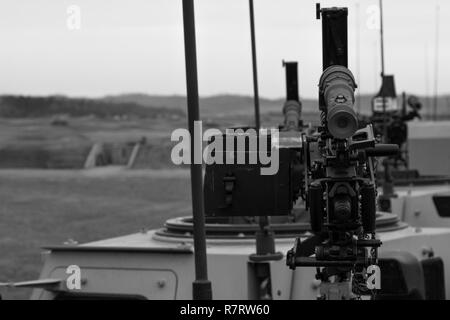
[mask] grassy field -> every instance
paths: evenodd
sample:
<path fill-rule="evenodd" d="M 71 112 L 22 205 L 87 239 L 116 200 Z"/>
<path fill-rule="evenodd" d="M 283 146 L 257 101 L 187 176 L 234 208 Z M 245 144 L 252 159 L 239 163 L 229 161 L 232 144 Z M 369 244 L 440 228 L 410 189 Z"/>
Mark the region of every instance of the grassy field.
<path fill-rule="evenodd" d="M 42 265 L 40 254 L 42 246 L 62 243 L 70 239 L 80 242 L 85 242 L 137 232 L 143 228 L 156 228 L 161 226 L 167 218 L 190 214 L 190 187 L 188 171 L 170 168 L 170 134 L 174 128 L 186 128 L 188 122 L 184 117 L 137 119 L 101 119 L 93 117 L 69 118 L 65 125 L 52 126 L 52 117 L 28 119 L 0 119 L 0 157 L 4 168 L 19 167 L 34 161 L 42 161 L 42 150 L 52 155 L 74 153 L 97 142 L 126 144 L 138 142 L 144 136 L 151 148 L 145 169 L 117 171 L 115 167 L 87 170 L 0 169 L 0 282 L 37 279 Z M 221 129 L 231 126 L 250 126 L 254 122 L 250 100 L 246 102 L 245 110 L 237 101 L 231 110 L 225 105 L 215 103 L 219 106 L 201 114 L 205 129 L 213 127 Z M 262 126 L 276 126 L 283 122 L 282 104 L 268 100 L 266 110 L 261 115 Z M 23 299 L 29 297 L 30 289 L 5 289 L 0 291 L 5 299 Z M 304 121 L 316 123 L 320 119 L 317 111 L 311 113 L 312 107 L 306 107 L 303 114 Z"/>
<path fill-rule="evenodd" d="M 190 204 L 189 171 L 181 170 L 149 170 L 115 171 L 96 169 L 91 171 L 49 170 L 0 170 L 0 282 L 7 281 L 32 280 L 38 277 L 42 264 L 39 247 L 51 244 L 60 244 L 70 239 L 80 242 L 84 242 L 136 232 L 144 228 L 160 227 L 167 218 L 189 214 Z M 9 289 L 1 291 L 4 299 L 26 299 L 31 291 L 27 289 Z"/>
<path fill-rule="evenodd" d="M 112 168 L 83 170 L 0 169 L 0 282 L 32 280 L 37 279 L 42 265 L 40 247 L 51 244 L 60 244 L 70 239 L 85 242 L 137 232 L 141 229 L 160 227 L 167 218 L 190 214 L 190 187 L 188 171 L 182 170 L 165 169 L 169 153 L 160 148 L 151 153 L 161 153 L 154 156 L 158 170 L 133 170 L 117 171 Z M 145 137 L 153 145 L 160 145 L 164 142 L 170 143 L 170 135 L 173 129 L 187 127 L 186 119 L 136 119 L 120 120 L 86 117 L 82 118 L 69 118 L 66 126 L 53 126 L 51 118 L 19 119 L 0 119 L 0 150 L 8 150 L 13 147 L 21 151 L 33 148 L 43 149 L 47 148 L 56 149 L 56 154 L 66 152 L 66 148 L 98 142 L 128 143 Z M 205 117 L 205 127 L 223 128 L 232 125 L 251 125 L 254 119 L 251 115 L 232 114 L 225 117 Z M 6 299 L 23 299 L 29 297 L 30 289 L 3 289 L 0 293 Z M 262 120 L 265 125 L 276 125 L 282 121 L 281 108 L 277 114 L 264 114 Z M 25 153 L 10 156 L 12 162 L 22 160 L 30 155 Z"/>

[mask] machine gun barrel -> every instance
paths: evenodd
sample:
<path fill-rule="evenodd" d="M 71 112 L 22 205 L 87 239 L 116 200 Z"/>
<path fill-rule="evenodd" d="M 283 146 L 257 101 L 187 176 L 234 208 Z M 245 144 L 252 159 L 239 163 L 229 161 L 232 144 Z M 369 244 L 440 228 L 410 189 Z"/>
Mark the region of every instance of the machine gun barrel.
<path fill-rule="evenodd" d="M 358 122 L 356 113 L 354 109 L 355 100 L 354 93 L 357 86 L 351 71 L 344 66 L 334 65 L 327 68 L 323 73 L 319 82 L 319 107 L 321 111 L 325 113 L 326 117 L 324 117 L 326 127 L 328 131 L 334 138 L 341 139 L 346 139 L 351 137 L 358 129 Z"/>

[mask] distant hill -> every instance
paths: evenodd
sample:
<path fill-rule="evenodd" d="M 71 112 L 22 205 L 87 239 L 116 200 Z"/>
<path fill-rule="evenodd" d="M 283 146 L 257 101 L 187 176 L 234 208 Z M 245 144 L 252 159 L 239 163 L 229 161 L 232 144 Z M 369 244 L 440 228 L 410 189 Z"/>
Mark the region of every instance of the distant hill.
<path fill-rule="evenodd" d="M 225 116 L 231 114 L 252 114 L 254 111 L 253 97 L 249 96 L 227 94 L 204 97 L 200 97 L 200 110 L 203 115 L 212 116 Z M 123 94 L 121 95 L 112 95 L 104 97 L 104 101 L 115 103 L 135 103 L 142 106 L 149 107 L 162 107 L 182 110 L 186 110 L 186 97 L 177 95 L 169 96 L 138 94 Z M 260 102 L 261 112 L 280 112 L 284 103 L 284 99 L 269 99 L 261 97 Z M 314 110 L 316 104 L 314 100 L 310 99 L 302 100 L 302 102 L 305 110 Z"/>
<path fill-rule="evenodd" d="M 200 108 L 201 114 L 208 116 L 220 116 L 230 114 L 252 114 L 254 109 L 252 96 L 233 95 L 229 94 L 227 95 L 218 95 L 200 98 Z M 135 103 L 142 106 L 149 107 L 162 107 L 182 110 L 186 111 L 186 97 L 177 95 L 167 96 L 140 94 L 124 94 L 120 95 L 115 95 L 107 96 L 103 98 L 106 101 L 114 103 Z M 260 98 L 260 107 L 262 113 L 266 113 L 281 112 L 284 103 L 284 99 L 274 99 Z M 440 115 L 450 116 L 450 95 L 443 95 L 438 98 L 438 103 L 437 114 Z M 372 95 L 360 95 L 360 101 L 359 112 L 365 114 L 369 114 L 371 110 Z M 304 112 L 317 112 L 317 99 L 301 99 L 301 100 Z M 422 113 L 425 115 L 431 115 L 433 111 L 431 98 L 422 97 L 418 96 L 423 105 Z M 401 98 L 399 95 L 398 102 L 401 105 Z"/>
<path fill-rule="evenodd" d="M 111 95 L 96 99 L 78 98 L 73 98 L 62 96 L 35 97 L 31 96 L 16 96 L 10 95 L 0 96 L 0 117 L 39 117 L 65 114 L 75 117 L 93 115 L 98 117 L 131 116 L 150 118 L 164 116 L 186 117 L 186 97 L 177 95 L 151 95 L 139 93 L 127 93 L 129 94 Z M 226 94 L 200 98 L 200 110 L 202 118 L 251 116 L 254 112 L 253 98 L 249 96 Z M 261 114 L 281 114 L 284 99 L 274 99 L 260 98 Z M 450 95 L 439 96 L 437 114 L 446 118 L 450 117 Z M 370 114 L 372 96 L 366 95 L 360 95 L 359 113 Z M 317 100 L 313 99 L 301 99 L 304 113 L 318 112 Z M 432 98 L 419 97 L 423 105 L 422 115 L 432 115 Z"/>
<path fill-rule="evenodd" d="M 172 95 L 165 96 L 163 95 L 151 95 L 139 93 L 126 93 L 128 94 L 110 95 L 106 96 L 102 98 L 103 101 L 111 103 L 134 103 L 141 106 L 148 107 L 161 107 L 175 109 L 186 109 L 186 96 Z"/>

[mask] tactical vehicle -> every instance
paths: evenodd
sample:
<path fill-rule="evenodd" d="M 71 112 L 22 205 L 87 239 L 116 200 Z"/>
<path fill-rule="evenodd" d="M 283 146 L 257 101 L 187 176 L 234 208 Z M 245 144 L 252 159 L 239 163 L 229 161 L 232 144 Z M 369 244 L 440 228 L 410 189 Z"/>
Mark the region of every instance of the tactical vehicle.
<path fill-rule="evenodd" d="M 450 287 L 450 252 L 447 245 L 450 241 L 450 229 L 412 220 L 440 210 L 430 202 L 435 191 L 397 189 L 397 197 L 391 197 L 391 212 L 375 211 L 376 177 L 373 165 L 376 158 L 396 154 L 397 146 L 377 143 L 370 125 L 358 130 L 358 123 L 354 109 L 354 92 L 357 83 L 347 66 L 347 8 L 322 8 L 317 6 L 317 17 L 322 19 L 323 45 L 323 71 L 319 88 L 319 107 L 322 114 L 321 125 L 314 133 L 305 133 L 301 124 L 301 102 L 298 94 L 297 63 L 286 64 L 287 94 L 283 109 L 285 118 L 279 136 L 265 136 L 280 151 L 280 169 L 277 174 L 269 176 L 257 175 L 262 166 L 214 164 L 206 166 L 204 191 L 201 165 L 191 164 L 193 203 L 193 216 L 168 219 L 162 228 L 95 242 L 44 247 L 44 264 L 39 280 L 12 284 L 17 287 L 35 287 L 31 299 L 317 299 L 444 299 Z M 189 125 L 192 133 L 194 121 L 198 120 L 198 103 L 193 0 L 183 0 L 188 93 Z M 371 283 L 370 267 L 381 269 L 380 278 Z M 256 119 L 256 134 L 245 136 L 258 142 L 263 138 Z M 79 289 L 71 281 L 77 272 L 81 279 Z M 258 118 L 257 89 L 255 85 L 255 109 Z M 415 204 L 419 201 L 422 206 L 419 215 Z M 246 147 L 244 155 L 250 157 L 250 147 Z M 231 150 L 236 158 L 239 150 Z M 450 211 L 443 205 L 445 214 Z"/>

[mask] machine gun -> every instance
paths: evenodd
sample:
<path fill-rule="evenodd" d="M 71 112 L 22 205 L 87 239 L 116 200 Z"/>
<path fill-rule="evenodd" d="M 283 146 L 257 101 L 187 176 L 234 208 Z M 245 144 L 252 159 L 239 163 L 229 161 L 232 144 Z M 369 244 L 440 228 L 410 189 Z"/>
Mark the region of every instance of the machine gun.
<path fill-rule="evenodd" d="M 418 98 L 412 95 L 407 98 L 405 93 L 402 94 L 402 106 L 400 109 L 397 100 L 397 96 L 395 88 L 394 75 L 383 75 L 381 89 L 372 100 L 372 113 L 370 117 L 362 118 L 362 123 L 370 123 L 373 125 L 374 135 L 385 143 L 394 144 L 398 146 L 399 152 L 393 156 L 387 157 L 382 161 L 383 166 L 383 170 L 377 173 L 382 185 L 382 193 L 378 199 L 380 209 L 384 211 L 391 211 L 391 203 L 390 199 L 396 197 L 394 189 L 394 181 L 397 183 L 412 183 L 420 178 L 419 171 L 409 168 L 409 161 L 407 144 L 408 134 L 408 129 L 407 122 L 417 118 L 421 118 L 419 111 L 422 105 Z"/>
<path fill-rule="evenodd" d="M 317 19 L 322 15 L 323 37 L 323 73 L 319 82 L 319 108 L 321 112 L 321 125 L 316 135 L 303 138 L 303 146 L 305 166 L 304 197 L 310 213 L 311 228 L 314 235 L 303 241 L 298 237 L 295 244 L 287 254 L 287 265 L 293 269 L 297 267 L 317 267 L 317 279 L 321 281 L 320 297 L 324 299 L 350 299 L 371 293 L 371 289 L 377 289 L 371 284 L 367 285 L 367 274 L 376 269 L 378 256 L 376 251 L 382 244 L 376 237 L 376 186 L 373 157 L 393 155 L 398 152 L 398 145 L 377 144 L 370 124 L 358 131 L 358 122 L 354 106 L 355 102 L 354 92 L 357 86 L 352 73 L 347 67 L 347 16 L 348 12 L 346 8 L 331 8 L 321 9 L 319 4 L 317 10 Z"/>
<path fill-rule="evenodd" d="M 373 124 L 375 137 L 380 135 L 385 143 L 397 144 L 401 151 L 395 156 L 390 159 L 391 164 L 394 169 L 402 168 L 406 170 L 408 168 L 406 144 L 408 135 L 407 130 L 407 122 L 416 118 L 421 119 L 420 112 L 422 105 L 419 99 L 412 94 L 407 97 L 406 93 L 402 93 L 402 106 L 400 108 L 397 102 L 394 77 L 393 75 L 384 75 L 382 78 L 382 85 L 380 90 L 372 100 L 372 115 L 366 120 Z M 383 107 L 384 100 L 384 109 Z"/>
<path fill-rule="evenodd" d="M 323 73 L 319 82 L 319 109 L 321 113 L 321 124 L 316 134 L 308 135 L 302 130 L 301 115 L 301 104 L 298 96 L 297 63 L 286 63 L 287 95 L 283 110 L 285 119 L 275 136 L 265 131 L 228 132 L 212 138 L 210 145 L 217 139 L 224 141 L 234 141 L 232 149 L 224 148 L 215 151 L 215 156 L 231 159 L 250 159 L 253 154 L 278 154 L 279 168 L 273 175 L 262 175 L 261 170 L 264 165 L 260 163 L 229 163 L 223 161 L 206 165 L 204 189 L 205 195 L 205 214 L 212 217 L 263 216 L 291 215 L 294 203 L 302 196 L 310 215 L 310 223 L 313 236 L 303 241 L 298 238 L 294 247 L 287 255 L 287 263 L 291 268 L 312 266 L 318 268 L 317 278 L 321 280 L 321 295 L 327 299 L 348 299 L 369 293 L 366 282 L 371 269 L 376 269 L 378 256 L 377 249 L 382 243 L 376 238 L 376 187 L 374 157 L 395 155 L 398 151 L 398 145 L 377 144 L 371 124 L 358 130 L 354 92 L 357 86 L 353 75 L 347 67 L 347 8 L 322 9 L 318 8 L 318 16 L 322 15 L 323 33 Z M 257 248 L 256 260 L 279 259 L 273 243 L 262 250 L 257 241 Z M 263 147 L 263 141 L 268 141 L 271 148 Z M 266 233 L 270 235 L 270 225 L 264 227 Z M 332 276 L 336 281 L 329 281 Z"/>

